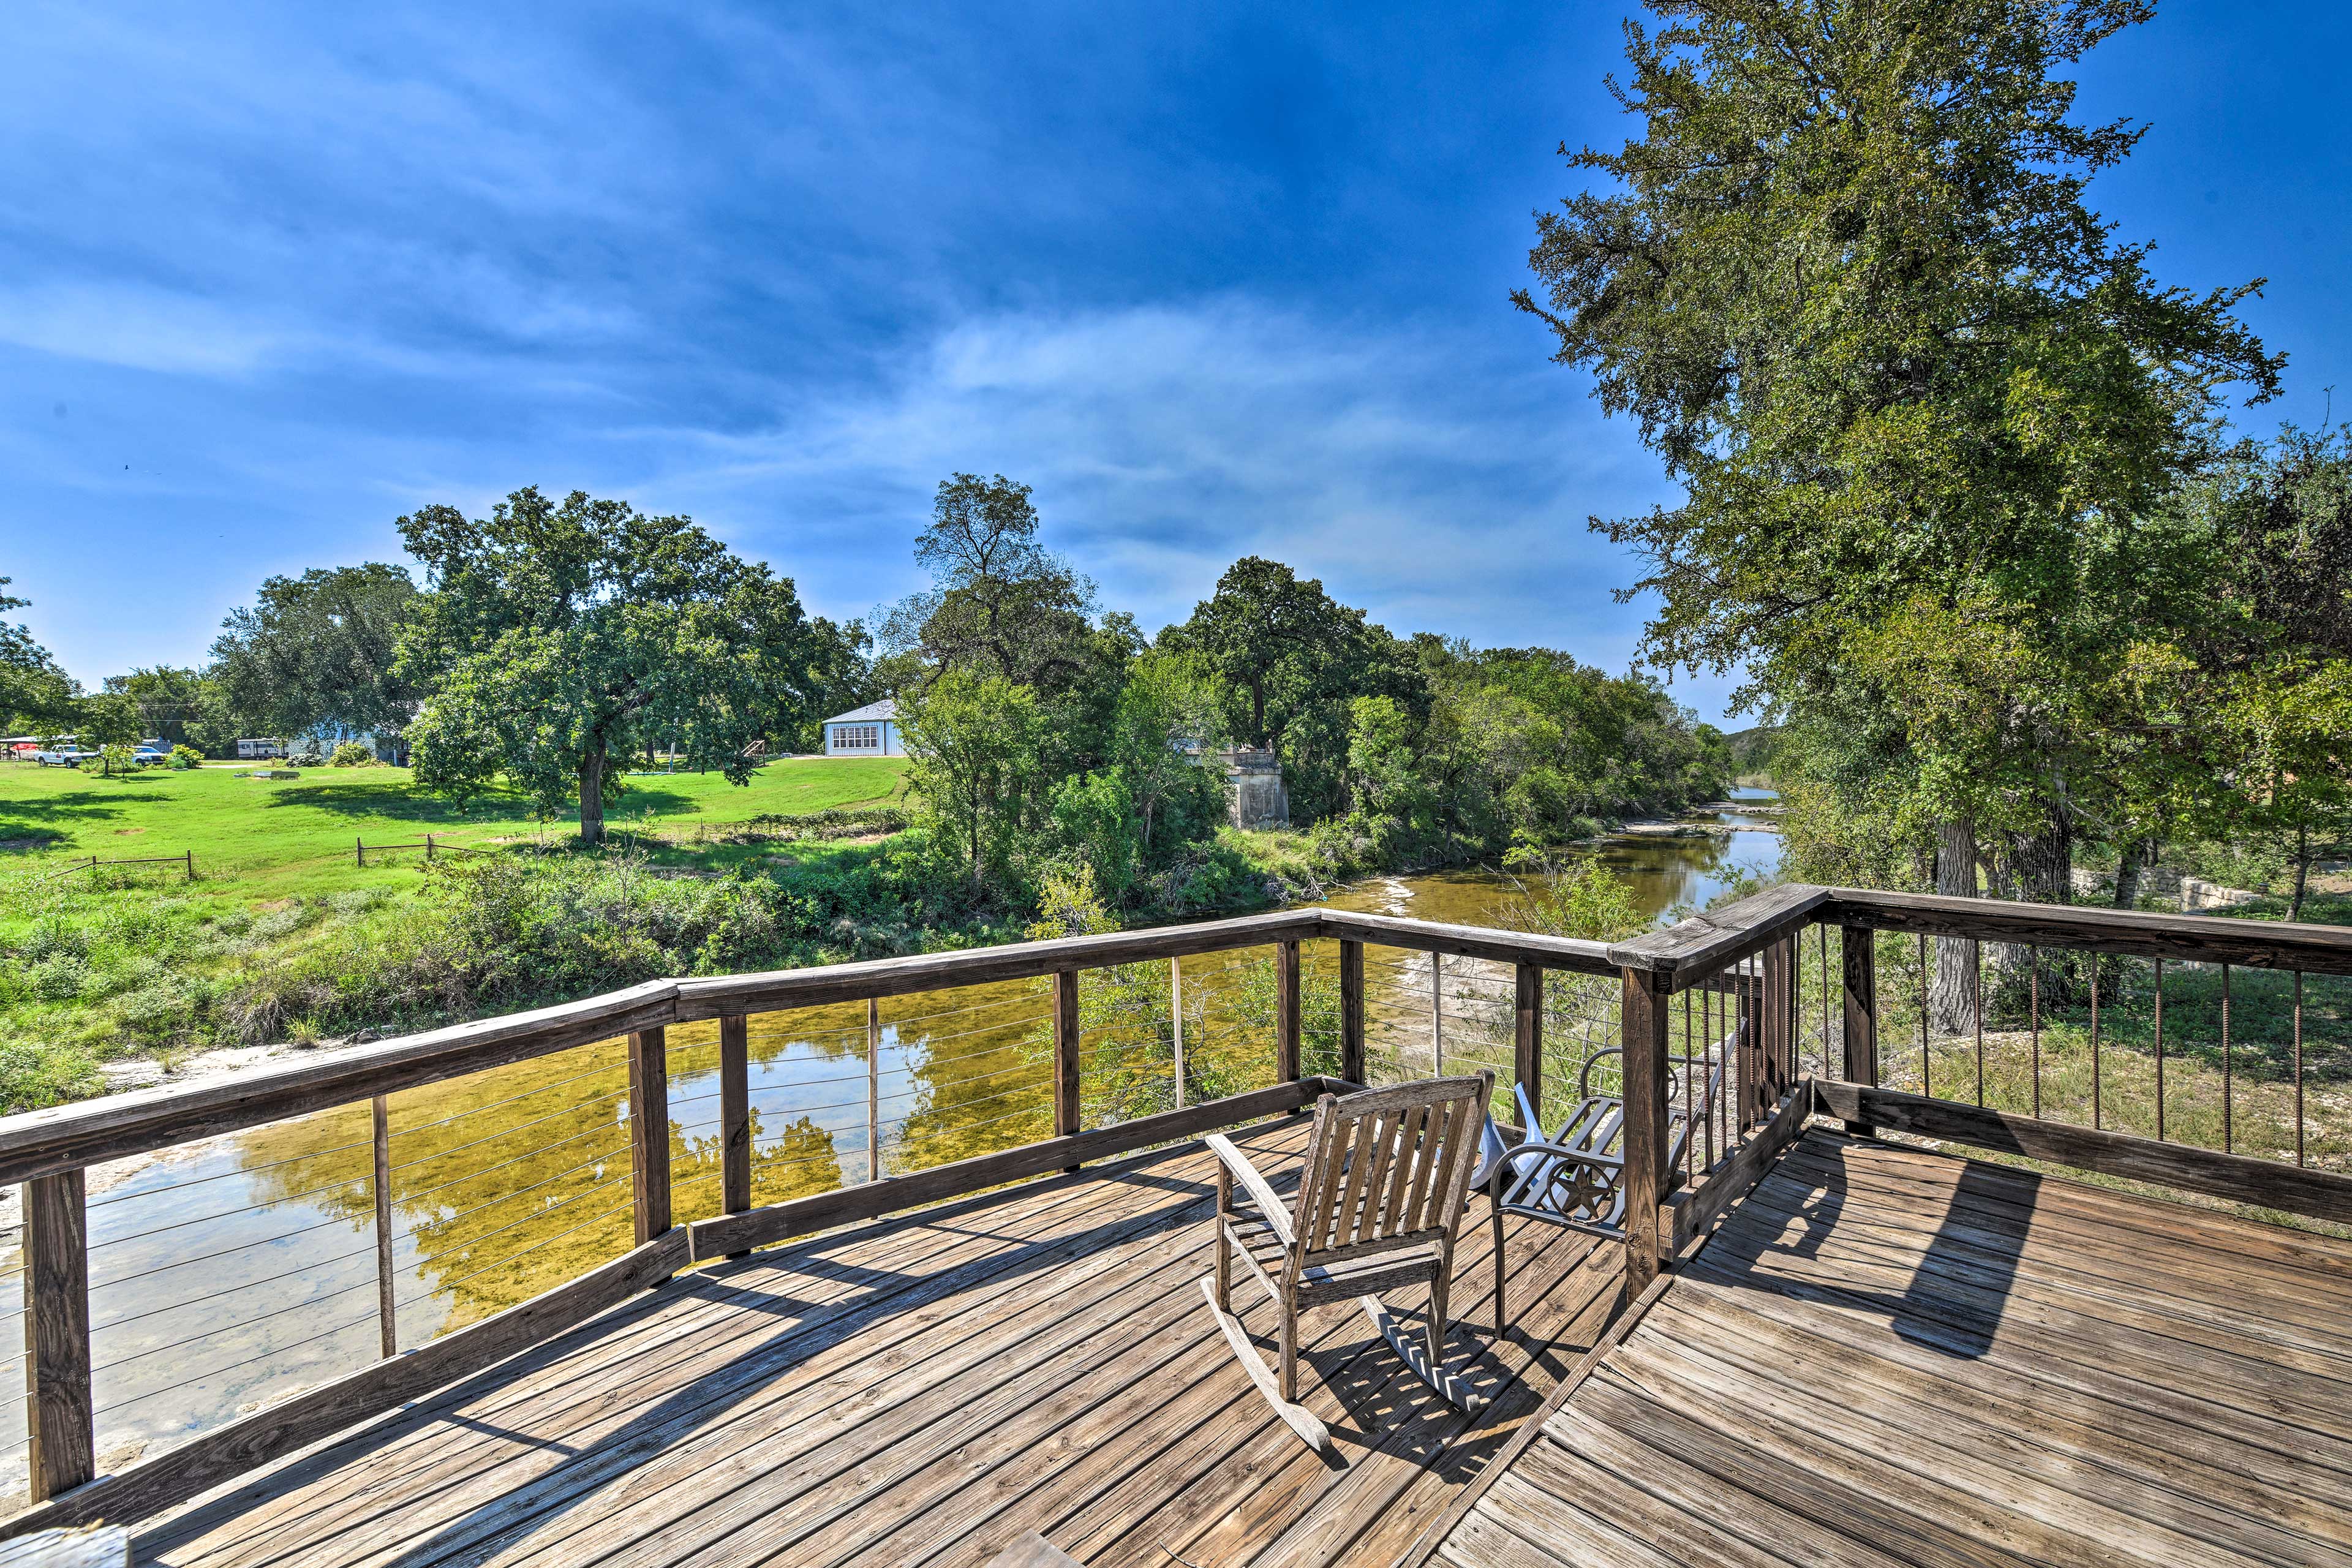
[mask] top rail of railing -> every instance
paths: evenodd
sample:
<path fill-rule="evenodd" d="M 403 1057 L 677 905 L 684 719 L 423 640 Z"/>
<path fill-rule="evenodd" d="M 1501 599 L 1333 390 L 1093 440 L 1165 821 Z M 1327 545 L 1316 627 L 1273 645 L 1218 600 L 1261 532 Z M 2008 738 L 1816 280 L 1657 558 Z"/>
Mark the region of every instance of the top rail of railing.
<path fill-rule="evenodd" d="M 758 973 L 654 981 L 570 1003 L 434 1029 L 366 1046 L 324 1050 L 223 1081 L 168 1085 L 0 1118 L 0 1184 L 12 1184 L 171 1146 L 673 1024 L 912 994 L 1315 938 L 1339 938 L 1602 974 L 1616 973 L 1605 944 L 1538 935 L 1309 909 L 1181 925 Z"/>
<path fill-rule="evenodd" d="M 1953 898 L 1790 883 L 1622 943 L 1608 943 L 1318 908 L 1189 924 L 760 973 L 655 981 L 563 1005 L 446 1026 L 363 1047 L 322 1051 L 225 1081 L 170 1085 L 0 1118 L 0 1184 L 79 1168 L 672 1024 L 898 995 L 1307 939 L 1354 941 L 1601 976 L 1641 971 L 1664 994 L 1701 985 L 1790 931 L 1819 923 L 2352 975 L 2352 929 Z"/>

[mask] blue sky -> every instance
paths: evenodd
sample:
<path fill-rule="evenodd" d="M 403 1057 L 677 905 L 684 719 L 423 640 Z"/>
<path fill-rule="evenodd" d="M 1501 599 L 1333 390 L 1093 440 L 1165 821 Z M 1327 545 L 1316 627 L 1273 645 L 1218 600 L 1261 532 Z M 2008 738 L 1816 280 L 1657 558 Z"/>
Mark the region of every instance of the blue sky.
<path fill-rule="evenodd" d="M 199 662 L 223 615 L 268 574 L 400 555 L 394 518 L 435 500 L 477 510 L 520 484 L 586 489 L 696 519 L 796 580 L 813 609 L 855 616 L 918 585 L 908 547 L 949 470 L 1002 471 L 1034 484 L 1048 536 L 1150 628 L 1181 616 L 1240 553 L 1285 559 L 1395 629 L 1561 647 L 1613 669 L 1631 658 L 1642 608 L 1612 602 L 1633 566 L 1583 522 L 1667 498 L 1657 467 L 1504 298 L 1523 279 L 1533 210 L 1571 188 L 1555 146 L 1625 134 L 1601 79 L 1620 58 L 1615 6 L 839 6 L 100 5 L 15 0 L 0 38 L 0 563 L 37 634 L 85 681 L 152 661 Z M 2339 6 L 2168 2 L 2155 24 L 2105 47 L 2083 72 L 2084 113 L 2151 121 L 2141 153 L 2094 191 L 2127 236 L 2156 240 L 2159 277 L 2191 288 L 2269 277 L 2246 315 L 2289 363 L 2287 398 L 2245 416 L 2251 429 L 2352 413 L 2352 318 L 2340 249 L 2352 220 L 2352 154 L 2340 126 L 2352 18 Z M 1675 694 L 1716 718 L 1730 681 L 1682 679 Z"/>

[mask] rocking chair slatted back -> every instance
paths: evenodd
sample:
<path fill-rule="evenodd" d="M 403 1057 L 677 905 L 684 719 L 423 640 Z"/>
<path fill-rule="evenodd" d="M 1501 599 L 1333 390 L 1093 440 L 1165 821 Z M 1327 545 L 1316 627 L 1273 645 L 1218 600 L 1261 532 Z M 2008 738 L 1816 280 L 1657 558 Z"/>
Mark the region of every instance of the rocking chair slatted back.
<path fill-rule="evenodd" d="M 1328 1094 L 1318 1100 L 1294 1231 L 1300 1263 L 1332 1261 L 1438 1239 L 1451 1228 L 1461 1212 L 1468 1175 L 1475 1159 L 1492 1079 L 1483 1076 L 1431 1080 L 1338 1099 Z"/>

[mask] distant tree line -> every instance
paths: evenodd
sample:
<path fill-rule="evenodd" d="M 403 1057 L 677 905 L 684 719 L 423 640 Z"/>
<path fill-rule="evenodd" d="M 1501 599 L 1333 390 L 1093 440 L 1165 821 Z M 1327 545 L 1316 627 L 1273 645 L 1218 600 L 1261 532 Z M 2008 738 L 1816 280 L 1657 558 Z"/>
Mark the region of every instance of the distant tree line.
<path fill-rule="evenodd" d="M 405 566 L 374 563 L 271 578 L 226 621 L 205 669 L 142 668 L 81 694 L 19 627 L 8 631 L 8 701 L 49 724 L 146 734 L 226 755 L 240 734 L 364 733 L 411 759 L 421 784 L 460 797 L 499 786 L 524 790 L 551 815 L 578 810 L 583 840 L 596 843 L 628 761 L 661 753 L 742 783 L 765 756 L 818 748 L 823 719 L 887 693 L 898 699 L 924 853 L 968 906 L 1024 911 L 1052 873 L 1083 874 L 1111 908 L 1181 910 L 1235 902 L 1234 885 L 1254 876 L 1246 852 L 1213 847 L 1228 815 L 1223 748 L 1271 751 L 1284 771 L 1294 820 L 1328 872 L 1492 860 L 1591 834 L 1626 813 L 1671 810 L 1721 792 L 1730 769 L 1723 741 L 1642 676 L 1611 677 L 1551 649 L 1479 649 L 1428 635 L 1401 639 L 1282 563 L 1254 556 L 1234 563 L 1188 619 L 1148 638 L 1129 614 L 1102 607 L 1093 583 L 1044 546 L 1027 486 L 961 473 L 941 483 L 914 552 L 932 584 L 877 616 L 878 635 L 804 614 L 792 581 L 740 558 L 686 517 L 646 515 L 618 500 L 518 489 L 481 519 L 434 505 L 397 520 L 422 583 Z"/>
<path fill-rule="evenodd" d="M 1721 739 L 1643 676 L 1611 677 L 1550 649 L 1481 650 L 1428 635 L 1401 639 L 1282 563 L 1254 556 L 1236 562 L 1188 618 L 1147 640 L 1130 616 L 1100 608 L 1092 583 L 1038 542 L 1039 521 L 1027 486 L 961 473 L 942 483 L 916 552 L 934 584 L 883 614 L 877 683 L 898 695 L 919 805 L 936 853 L 980 897 L 1023 907 L 1055 873 L 1081 868 L 1109 908 L 1181 910 L 1202 901 L 1190 884 L 1234 877 L 1239 854 L 1218 839 L 1227 814 L 1221 751 L 1233 745 L 1273 752 L 1282 769 L 1295 825 L 1330 872 L 1490 861 L 1591 834 L 1626 813 L 1672 810 L 1721 793 L 1730 771 Z"/>

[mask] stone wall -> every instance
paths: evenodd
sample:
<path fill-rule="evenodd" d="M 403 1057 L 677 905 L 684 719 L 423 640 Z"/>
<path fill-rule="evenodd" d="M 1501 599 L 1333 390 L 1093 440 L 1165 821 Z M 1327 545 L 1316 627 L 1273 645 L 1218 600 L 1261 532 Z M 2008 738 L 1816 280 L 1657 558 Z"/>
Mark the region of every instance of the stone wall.
<path fill-rule="evenodd" d="M 1287 797 L 1277 757 L 1271 751 L 1235 750 L 1222 754 L 1230 788 L 1232 821 L 1239 828 L 1260 830 L 1289 826 Z"/>

